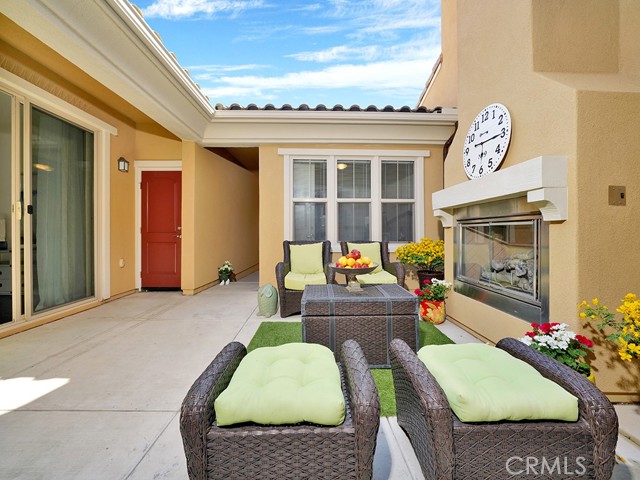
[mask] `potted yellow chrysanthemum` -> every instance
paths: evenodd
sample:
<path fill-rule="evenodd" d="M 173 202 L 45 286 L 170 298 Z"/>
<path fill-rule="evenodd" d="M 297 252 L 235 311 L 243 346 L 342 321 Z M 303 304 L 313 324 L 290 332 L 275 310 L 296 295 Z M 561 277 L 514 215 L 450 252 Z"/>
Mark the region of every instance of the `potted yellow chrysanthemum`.
<path fill-rule="evenodd" d="M 440 240 L 435 240 L 424 237 L 418 242 L 412 242 L 402 245 L 397 248 L 395 253 L 397 258 L 401 263 L 414 266 L 416 269 L 420 284 L 421 286 L 426 279 L 431 279 L 436 278 L 441 280 L 444 279 L 444 241 Z"/>
<path fill-rule="evenodd" d="M 631 362 L 634 359 L 640 359 L 640 301 L 635 294 L 629 293 L 624 298 L 621 305 L 615 310 L 623 316 L 622 320 L 617 320 L 615 314 L 609 311 L 607 307 L 600 304 L 597 298 L 592 299 L 592 305 L 584 301 L 577 306 L 582 311 L 578 314 L 582 319 L 599 321 L 597 328 L 604 332 L 606 328 L 614 330 L 611 334 L 606 337 L 606 340 L 615 343 L 618 348 L 618 354 L 622 360 Z"/>

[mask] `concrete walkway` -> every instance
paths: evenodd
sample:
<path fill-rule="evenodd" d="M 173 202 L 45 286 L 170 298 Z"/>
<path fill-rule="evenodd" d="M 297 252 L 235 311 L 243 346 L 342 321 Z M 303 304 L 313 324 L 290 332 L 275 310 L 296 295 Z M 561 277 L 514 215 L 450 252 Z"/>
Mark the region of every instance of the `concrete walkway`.
<path fill-rule="evenodd" d="M 0 479 L 51 480 L 186 479 L 186 465 L 179 430 L 179 409 L 184 396 L 195 379 L 225 344 L 234 339 L 247 344 L 264 318 L 257 316 L 257 276 L 252 276 L 229 286 L 217 286 L 190 298 L 175 292 L 151 292 L 135 294 L 47 325 L 0 340 Z M 419 479 L 423 477 L 407 438 L 393 418 L 382 418 L 374 469 L 374 479 Z M 476 340 L 449 323 L 442 326 L 446 334 L 458 342 Z M 624 446 L 628 462 L 640 462 L 640 451 L 632 441 Z M 638 406 L 631 406 L 624 412 L 628 419 L 640 426 Z M 639 478 L 630 469 L 617 467 L 615 479 Z M 298 321 L 300 316 L 292 316 L 287 321 Z M 268 320 L 281 320 L 279 315 Z"/>

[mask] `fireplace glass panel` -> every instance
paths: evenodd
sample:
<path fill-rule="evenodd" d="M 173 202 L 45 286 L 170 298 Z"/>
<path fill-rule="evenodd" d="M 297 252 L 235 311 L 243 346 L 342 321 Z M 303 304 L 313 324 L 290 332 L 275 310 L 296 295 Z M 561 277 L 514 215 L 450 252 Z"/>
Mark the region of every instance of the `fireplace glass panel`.
<path fill-rule="evenodd" d="M 468 223 L 460 223 L 461 233 L 457 280 L 507 296 L 517 298 L 526 302 L 539 305 L 539 271 L 538 219 Z"/>

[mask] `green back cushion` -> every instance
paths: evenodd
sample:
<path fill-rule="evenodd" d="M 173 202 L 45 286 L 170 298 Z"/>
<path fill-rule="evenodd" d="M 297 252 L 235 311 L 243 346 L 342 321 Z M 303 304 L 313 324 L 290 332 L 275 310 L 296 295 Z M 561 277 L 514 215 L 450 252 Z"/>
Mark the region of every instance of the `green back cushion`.
<path fill-rule="evenodd" d="M 380 243 L 375 242 L 369 243 L 352 243 L 348 242 L 347 246 L 350 253 L 354 248 L 360 251 L 362 257 L 369 257 L 378 267 L 371 273 L 376 273 L 382 271 L 382 264 L 380 248 Z"/>
<path fill-rule="evenodd" d="M 345 404 L 341 384 L 340 374 L 333 353 L 327 347 L 317 344 L 292 343 L 274 347 L 258 348 L 247 354 L 234 373 L 229 385 L 217 398 L 214 405 L 218 427 L 247 422 L 271 425 L 293 424 L 303 422 L 334 426 L 343 423 L 345 416 Z"/>
<path fill-rule="evenodd" d="M 292 245 L 294 244 L 289 245 L 290 251 L 291 271 L 295 273 L 304 274 L 314 274 L 323 273 L 324 269 L 322 253 L 322 243 L 312 243 L 314 244 Z"/>
<path fill-rule="evenodd" d="M 462 344 L 458 345 L 432 345 L 421 348 L 417 354 L 436 379 L 445 393 L 451 408 L 462 422 L 475 422 L 509 420 L 513 421 L 522 420 L 548 419 L 574 421 L 578 420 L 578 403 L 577 398 L 552 381 L 545 378 L 529 364 L 513 357 L 503 350 L 483 344 Z"/>

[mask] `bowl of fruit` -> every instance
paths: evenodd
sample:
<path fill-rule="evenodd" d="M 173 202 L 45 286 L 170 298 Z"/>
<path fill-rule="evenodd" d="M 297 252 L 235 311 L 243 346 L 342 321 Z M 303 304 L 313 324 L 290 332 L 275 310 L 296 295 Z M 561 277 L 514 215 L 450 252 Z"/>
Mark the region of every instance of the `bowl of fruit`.
<path fill-rule="evenodd" d="M 360 286 L 359 282 L 357 281 L 356 276 L 371 273 L 378 267 L 369 257 L 361 256 L 361 251 L 354 249 L 352 251 L 338 259 L 335 263 L 329 266 L 337 273 L 344 274 L 347 280 L 347 290 L 356 293 L 360 293 L 363 291 Z"/>

